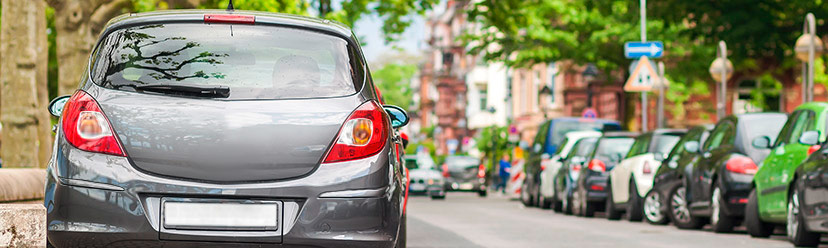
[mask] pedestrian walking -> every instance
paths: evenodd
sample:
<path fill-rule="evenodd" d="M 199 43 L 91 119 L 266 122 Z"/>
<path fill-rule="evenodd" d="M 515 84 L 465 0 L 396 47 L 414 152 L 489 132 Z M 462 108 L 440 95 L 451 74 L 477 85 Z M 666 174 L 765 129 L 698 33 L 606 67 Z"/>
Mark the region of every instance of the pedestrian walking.
<path fill-rule="evenodd" d="M 496 187 L 496 190 L 498 190 L 505 194 L 505 190 L 506 184 L 509 179 L 511 164 L 508 154 L 504 154 L 499 162 L 499 182 Z"/>

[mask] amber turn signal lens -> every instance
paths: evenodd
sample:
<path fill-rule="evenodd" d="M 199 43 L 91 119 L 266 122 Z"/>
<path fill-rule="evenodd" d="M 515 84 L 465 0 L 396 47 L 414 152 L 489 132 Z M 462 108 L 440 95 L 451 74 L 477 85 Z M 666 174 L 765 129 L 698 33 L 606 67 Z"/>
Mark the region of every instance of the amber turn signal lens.
<path fill-rule="evenodd" d="M 354 145 L 364 145 L 368 143 L 371 137 L 372 133 L 372 124 L 370 120 L 366 119 L 357 119 L 352 132 Z"/>

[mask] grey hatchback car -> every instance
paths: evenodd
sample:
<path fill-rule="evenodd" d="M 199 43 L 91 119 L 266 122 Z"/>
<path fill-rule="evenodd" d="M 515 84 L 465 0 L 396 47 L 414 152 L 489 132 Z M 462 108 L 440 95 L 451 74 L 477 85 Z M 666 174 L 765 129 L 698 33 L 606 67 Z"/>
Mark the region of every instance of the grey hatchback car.
<path fill-rule="evenodd" d="M 395 106 L 382 106 L 357 40 L 348 27 L 320 19 L 260 12 L 197 10 L 122 15 L 108 23 L 93 51 L 79 89 L 72 95 L 53 99 L 49 110 L 60 119 L 47 177 L 45 205 L 47 213 L 49 247 L 180 247 L 199 246 L 404 247 L 406 234 L 405 199 L 407 188 L 402 160 L 402 146 L 396 129 L 408 123 L 407 113 Z"/>

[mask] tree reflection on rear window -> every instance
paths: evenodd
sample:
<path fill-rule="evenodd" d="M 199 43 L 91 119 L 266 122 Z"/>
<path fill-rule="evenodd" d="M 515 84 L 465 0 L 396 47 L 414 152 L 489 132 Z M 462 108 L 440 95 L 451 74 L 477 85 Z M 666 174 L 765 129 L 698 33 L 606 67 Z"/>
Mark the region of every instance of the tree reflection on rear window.
<path fill-rule="evenodd" d="M 92 73 L 94 81 L 103 87 L 122 90 L 142 92 L 138 87 L 146 85 L 166 84 L 202 87 L 226 86 L 230 88 L 229 99 L 275 99 L 346 96 L 356 92 L 355 81 L 352 73 L 347 41 L 341 38 L 320 33 L 292 28 L 257 25 L 244 25 L 180 23 L 137 26 L 118 30 L 106 36 L 99 49 Z"/>

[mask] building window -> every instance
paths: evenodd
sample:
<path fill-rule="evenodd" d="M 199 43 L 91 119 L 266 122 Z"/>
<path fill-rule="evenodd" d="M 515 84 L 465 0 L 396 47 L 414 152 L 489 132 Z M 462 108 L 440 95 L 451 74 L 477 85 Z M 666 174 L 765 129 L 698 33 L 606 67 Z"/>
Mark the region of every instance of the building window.
<path fill-rule="evenodd" d="M 487 88 L 484 86 L 479 88 L 478 93 L 479 100 L 480 106 L 480 110 L 485 111 L 487 110 L 488 106 L 487 92 Z"/>

